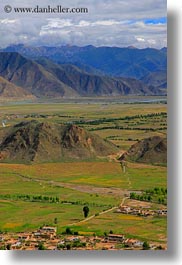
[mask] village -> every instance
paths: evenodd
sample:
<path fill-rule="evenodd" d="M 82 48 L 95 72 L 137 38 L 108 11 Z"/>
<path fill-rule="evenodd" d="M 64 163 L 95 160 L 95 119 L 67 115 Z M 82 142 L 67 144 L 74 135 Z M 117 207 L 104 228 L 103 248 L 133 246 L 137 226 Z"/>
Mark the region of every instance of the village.
<path fill-rule="evenodd" d="M 32 232 L 8 233 L 0 233 L 0 249 L 3 250 L 143 250 L 141 249 L 150 250 L 148 249 L 155 250 L 159 249 L 163 250 L 166 249 L 165 246 L 150 244 L 146 242 L 143 242 L 137 239 L 127 238 L 121 234 L 113 234 L 111 230 L 110 233 L 103 236 L 89 235 L 79 235 L 76 231 L 73 235 L 65 234 L 57 235 L 57 227 L 44 226 L 39 229 Z M 68 227 L 67 229 L 69 232 L 70 230 Z"/>
<path fill-rule="evenodd" d="M 166 218 L 167 214 L 167 209 L 154 210 L 150 209 L 144 209 L 143 207 L 133 208 L 135 207 L 124 206 L 122 205 L 114 212 L 118 213 L 127 214 L 143 216 L 147 217 L 148 216 L 165 216 Z"/>

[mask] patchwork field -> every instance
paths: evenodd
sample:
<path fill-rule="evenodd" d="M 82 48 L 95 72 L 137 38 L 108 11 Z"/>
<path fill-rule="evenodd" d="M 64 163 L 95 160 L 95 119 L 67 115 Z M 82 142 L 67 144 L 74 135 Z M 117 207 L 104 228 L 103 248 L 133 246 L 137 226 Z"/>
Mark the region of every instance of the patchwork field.
<path fill-rule="evenodd" d="M 72 227 L 73 230 L 83 234 L 87 232 L 103 235 L 111 230 L 115 233 L 124 234 L 129 237 L 147 241 L 166 243 L 167 239 L 166 217 L 157 216 L 153 217 L 136 216 L 116 213 L 115 208 L 119 207 L 123 199 L 130 196 L 130 193 L 134 191 L 140 194 L 143 190 L 167 187 L 167 166 L 127 162 L 125 172 L 124 172 L 116 154 L 112 157 L 99 157 L 95 159 L 80 161 L 69 161 L 53 163 L 36 163 L 24 164 L 0 163 L 0 230 L 10 232 L 31 231 L 45 224 L 57 226 L 59 234 L 67 227 Z M 122 152 L 141 139 L 157 135 L 166 137 L 166 104 L 159 103 L 127 104 L 120 104 L 116 103 L 110 104 L 101 102 L 95 103 L 59 103 L 12 105 L 0 105 L 0 119 L 6 121 L 6 128 L 0 127 L 0 143 L 8 130 L 17 123 L 34 119 L 41 121 L 48 121 L 60 124 L 72 123 L 84 128 L 112 142 L 118 146 L 118 153 Z M 83 205 L 88 205 L 90 219 L 84 221 L 83 210 Z M 152 208 L 160 209 L 165 205 L 150 202 Z"/>

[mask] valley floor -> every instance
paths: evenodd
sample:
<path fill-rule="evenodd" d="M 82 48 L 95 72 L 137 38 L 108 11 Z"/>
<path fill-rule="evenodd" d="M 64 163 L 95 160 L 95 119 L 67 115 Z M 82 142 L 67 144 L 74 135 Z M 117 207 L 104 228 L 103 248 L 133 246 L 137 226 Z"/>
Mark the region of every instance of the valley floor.
<path fill-rule="evenodd" d="M 0 163 L 0 247 L 15 249 L 37 249 L 41 248 L 54 249 L 135 249 L 142 250 L 144 241 L 148 243 L 151 249 L 167 249 L 167 208 L 166 204 L 167 184 L 167 169 L 165 165 L 156 165 L 127 162 L 125 173 L 120 163 L 117 162 L 116 156 L 109 157 L 100 157 L 96 160 L 78 161 L 52 161 L 48 163 L 24 164 Z M 155 135 L 166 136 L 166 104 L 161 103 L 139 104 L 100 103 L 94 104 L 71 103 L 51 104 L 33 104 L 0 106 L 0 118 L 6 121 L 6 128 L 0 128 L 0 143 L 9 129 L 14 125 L 23 120 L 28 121 L 33 119 L 61 123 L 73 122 L 84 128 L 117 145 L 120 152 L 124 152 L 134 143 L 143 138 Z M 49 233 L 39 237 L 40 233 L 39 228 L 48 226 L 56 229 L 56 233 L 49 238 Z M 84 219 L 83 208 L 86 204 L 89 208 L 89 216 Z M 65 231 L 71 229 L 71 234 L 66 234 Z M 113 242 L 112 234 L 116 236 Z M 38 238 L 34 237 L 39 232 Z"/>

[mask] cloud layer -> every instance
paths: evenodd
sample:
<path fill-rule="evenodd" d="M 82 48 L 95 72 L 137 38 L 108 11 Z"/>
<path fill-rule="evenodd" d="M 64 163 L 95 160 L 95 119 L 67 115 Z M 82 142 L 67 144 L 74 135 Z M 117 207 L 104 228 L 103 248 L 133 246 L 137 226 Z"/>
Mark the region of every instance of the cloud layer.
<path fill-rule="evenodd" d="M 167 24 L 166 22 L 167 8 L 166 0 L 147 0 L 143 1 L 133 0 L 74 0 L 66 0 L 62 1 L 56 0 L 49 0 L 39 1 L 31 0 L 31 2 L 26 0 L 1 0 L 0 7 L 0 37 L 1 41 L 0 46 L 4 47 L 11 44 L 23 43 L 36 46 L 45 45 L 64 45 L 66 44 L 82 46 L 91 44 L 97 46 L 116 46 L 120 47 L 133 45 L 140 48 L 147 47 L 154 47 L 159 48 L 167 46 Z M 71 8 L 78 7 L 88 8 L 89 13 L 77 14 L 53 14 L 17 13 L 13 12 L 9 13 L 4 13 L 4 6 L 8 4 L 13 7 L 35 7 L 39 4 L 39 7 L 47 7 L 49 4 L 52 8 L 58 5 Z"/>

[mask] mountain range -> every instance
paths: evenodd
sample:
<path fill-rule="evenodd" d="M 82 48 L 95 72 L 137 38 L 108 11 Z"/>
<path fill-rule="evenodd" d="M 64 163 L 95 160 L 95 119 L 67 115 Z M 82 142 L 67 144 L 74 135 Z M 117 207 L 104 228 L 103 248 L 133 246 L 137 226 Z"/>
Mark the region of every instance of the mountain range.
<path fill-rule="evenodd" d="M 86 46 L 82 47 L 74 46 L 48 47 L 44 46 L 40 47 L 32 47 L 21 44 L 19 45 L 13 45 L 6 48 L 0 51 L 9 52 L 17 52 L 26 57 L 33 59 L 41 57 L 46 57 L 57 63 L 62 64 L 76 64 L 79 68 L 83 68 L 83 70 L 88 70 L 95 73 L 95 70 L 106 75 L 118 76 L 123 77 L 129 77 L 139 79 L 153 72 L 166 71 L 167 65 L 167 48 L 163 48 L 159 50 L 152 48 L 138 49 L 134 47 L 118 48 L 120 47 L 95 47 L 91 45 Z"/>
<path fill-rule="evenodd" d="M 55 63 L 45 58 L 41 58 L 36 60 L 28 59 L 15 52 L 2 52 L 0 55 L 0 76 L 15 86 L 17 91 L 19 86 L 19 94 L 22 98 L 22 89 L 31 95 L 40 98 L 68 97 L 87 96 L 112 96 L 133 94 L 136 95 L 150 95 L 161 94 L 160 89 L 153 86 L 145 85 L 142 81 L 131 78 L 116 78 L 108 76 L 99 75 L 88 73 L 78 68 L 77 66 L 65 64 L 61 65 Z"/>
<path fill-rule="evenodd" d="M 69 97 L 90 96 L 108 96 L 131 95 L 161 95 L 166 94 L 167 81 L 166 68 L 166 64 L 167 50 L 164 48 L 160 50 L 152 49 L 121 48 L 109 47 L 103 47 L 97 48 L 93 46 L 80 47 L 74 46 L 52 47 L 30 47 L 22 45 L 14 45 L 0 50 L 0 97 L 4 95 L 11 97 L 18 96 L 22 97 L 27 96 L 41 98 Z M 6 90 L 12 85 L 7 94 L 2 88 L 5 80 L 10 83 L 6 86 Z"/>

